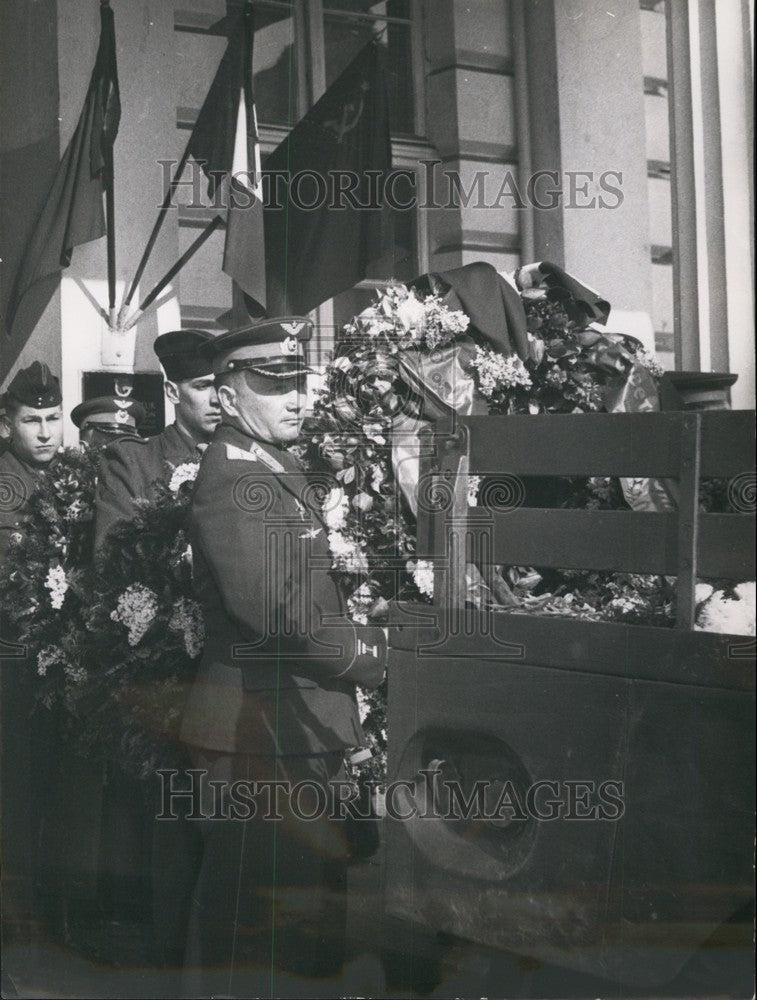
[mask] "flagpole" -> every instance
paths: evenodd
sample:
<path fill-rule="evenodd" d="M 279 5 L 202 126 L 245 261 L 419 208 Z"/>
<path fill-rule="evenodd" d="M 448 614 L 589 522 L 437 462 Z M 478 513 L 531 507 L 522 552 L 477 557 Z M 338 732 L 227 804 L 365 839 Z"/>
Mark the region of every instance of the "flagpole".
<path fill-rule="evenodd" d="M 104 153 L 105 167 L 106 234 L 107 242 L 107 268 L 109 301 L 108 306 L 109 328 L 115 331 L 117 322 L 116 301 L 116 245 L 115 222 L 114 173 L 114 159 L 112 146 L 108 146 Z"/>
<path fill-rule="evenodd" d="M 173 194 L 178 186 L 183 171 L 189 159 L 189 143 L 178 165 L 160 208 L 159 213 L 131 283 L 121 305 L 118 317 L 119 324 L 123 323 L 126 312 L 134 296 L 160 232 L 167 213 L 170 207 Z"/>
<path fill-rule="evenodd" d="M 191 257 L 196 253 L 223 221 L 221 217 L 217 215 L 213 219 L 172 267 L 164 275 L 135 311 L 126 321 L 122 323 L 121 328 L 124 332 L 130 329 L 139 319 Z M 125 302 L 122 311 L 128 303 Z"/>
<path fill-rule="evenodd" d="M 109 328 L 114 331 L 117 325 L 116 302 L 116 251 L 114 154 L 113 149 L 114 141 L 103 142 L 103 177 L 105 193 L 108 296 L 108 314 Z M 107 9 L 111 19 L 110 0 L 100 0 L 101 28 L 101 33 Z M 115 48 L 112 54 L 115 66 Z"/>

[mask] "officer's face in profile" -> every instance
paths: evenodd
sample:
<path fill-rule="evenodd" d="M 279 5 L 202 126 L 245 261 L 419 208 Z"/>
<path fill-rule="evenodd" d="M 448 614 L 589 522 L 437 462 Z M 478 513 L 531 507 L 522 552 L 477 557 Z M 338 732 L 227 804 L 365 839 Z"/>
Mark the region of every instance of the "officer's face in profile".
<path fill-rule="evenodd" d="M 166 395 L 177 408 L 177 420 L 185 430 L 189 432 L 194 439 L 201 442 L 210 440 L 221 418 L 221 413 L 213 375 L 209 375 L 177 382 L 166 382 Z"/>
<path fill-rule="evenodd" d="M 45 465 L 49 463 L 62 444 L 63 428 L 62 412 L 60 406 L 41 409 L 22 405 L 7 415 L 12 450 L 21 460 L 34 465 Z"/>
<path fill-rule="evenodd" d="M 276 378 L 264 376 L 248 370 L 241 372 L 219 388 L 219 396 L 222 408 L 230 423 L 243 428 L 257 438 L 268 443 L 283 444 L 292 442 L 298 438 L 305 414 L 306 396 L 306 377 Z"/>

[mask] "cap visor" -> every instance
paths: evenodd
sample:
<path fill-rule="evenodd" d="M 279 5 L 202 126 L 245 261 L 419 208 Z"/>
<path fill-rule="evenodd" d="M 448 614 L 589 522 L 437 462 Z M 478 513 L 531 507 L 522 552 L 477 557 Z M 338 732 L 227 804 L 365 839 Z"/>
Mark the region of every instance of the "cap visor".
<path fill-rule="evenodd" d="M 262 376 L 279 379 L 286 378 L 292 378 L 310 374 L 316 374 L 315 370 L 305 365 L 288 366 L 276 366 L 274 365 L 269 367 L 265 366 L 250 366 L 246 369 Z"/>

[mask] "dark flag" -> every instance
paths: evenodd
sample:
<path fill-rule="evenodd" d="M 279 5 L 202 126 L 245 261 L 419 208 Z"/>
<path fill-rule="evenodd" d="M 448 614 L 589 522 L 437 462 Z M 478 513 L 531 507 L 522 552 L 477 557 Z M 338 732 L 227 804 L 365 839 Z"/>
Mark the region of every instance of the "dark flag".
<path fill-rule="evenodd" d="M 70 265 L 74 247 L 102 237 L 107 232 L 102 196 L 109 181 L 106 165 L 119 127 L 121 111 L 116 56 L 114 16 L 106 0 L 101 0 L 101 22 L 99 46 L 84 105 L 76 129 L 60 163 L 49 194 L 18 268 L 9 298 L 6 315 L 6 332 L 10 334 L 18 307 L 25 294 L 36 282 Z"/>
<path fill-rule="evenodd" d="M 390 243 L 391 219 L 381 205 L 382 181 L 391 168 L 391 148 L 385 79 L 379 42 L 372 41 L 363 49 L 266 161 L 265 170 L 272 189 L 264 212 L 268 314 L 305 313 L 336 294 L 350 288 L 366 276 L 370 262 L 380 260 Z M 275 171 L 286 177 L 280 185 L 282 196 L 277 206 Z M 347 194 L 332 197 L 340 185 Z"/>
<path fill-rule="evenodd" d="M 224 209 L 226 228 L 223 269 L 239 286 L 245 294 L 262 306 L 265 302 L 265 270 L 263 244 L 263 216 L 261 190 L 260 151 L 252 78 L 252 63 L 254 31 L 251 5 L 247 3 L 241 15 L 230 22 L 228 45 L 194 126 L 187 148 L 208 178 L 208 192 Z"/>

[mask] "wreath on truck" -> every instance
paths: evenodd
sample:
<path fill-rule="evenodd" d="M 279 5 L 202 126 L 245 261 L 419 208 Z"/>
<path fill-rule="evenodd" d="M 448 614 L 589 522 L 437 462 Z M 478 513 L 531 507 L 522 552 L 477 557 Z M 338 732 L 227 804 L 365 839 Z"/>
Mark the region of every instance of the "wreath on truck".
<path fill-rule="evenodd" d="M 467 415 L 659 410 L 660 366 L 635 338 L 605 329 L 610 306 L 584 285 L 550 263 L 520 269 L 513 284 L 484 263 L 445 273 L 425 275 L 409 285 L 390 283 L 373 304 L 344 327 L 297 450 L 319 484 L 333 567 L 344 589 L 348 610 L 354 621 L 381 623 L 392 600 L 432 601 L 434 566 L 415 556 L 420 435 L 446 407 Z M 29 501 L 25 528 L 14 536 L 0 593 L 42 705 L 59 710 L 65 725 L 86 752 L 115 753 L 129 770 L 145 778 L 179 758 L 178 733 L 184 698 L 199 659 L 205 634 L 201 610 L 193 597 L 186 518 L 198 465 L 191 462 L 173 469 L 168 485 L 155 484 L 150 497 L 135 502 L 135 519 L 114 529 L 102 554 L 93 562 L 93 518 L 98 452 L 67 448 L 52 462 Z M 468 600 L 497 610 L 671 627 L 675 618 L 675 580 L 659 576 L 502 566 L 486 582 L 470 567 Z M 665 482 L 597 477 L 552 483 L 552 505 L 602 509 L 670 509 L 674 502 Z M 699 629 L 754 635 L 754 583 L 701 582 L 697 587 Z M 371 759 L 359 765 L 361 774 L 382 780 L 386 746 L 386 687 L 358 694 Z M 727 483 L 705 482 L 701 502 L 710 512 L 741 510 Z M 467 483 L 470 504 L 486 503 L 487 484 L 472 475 Z M 528 500 L 526 485 L 507 476 L 513 506 Z"/>

